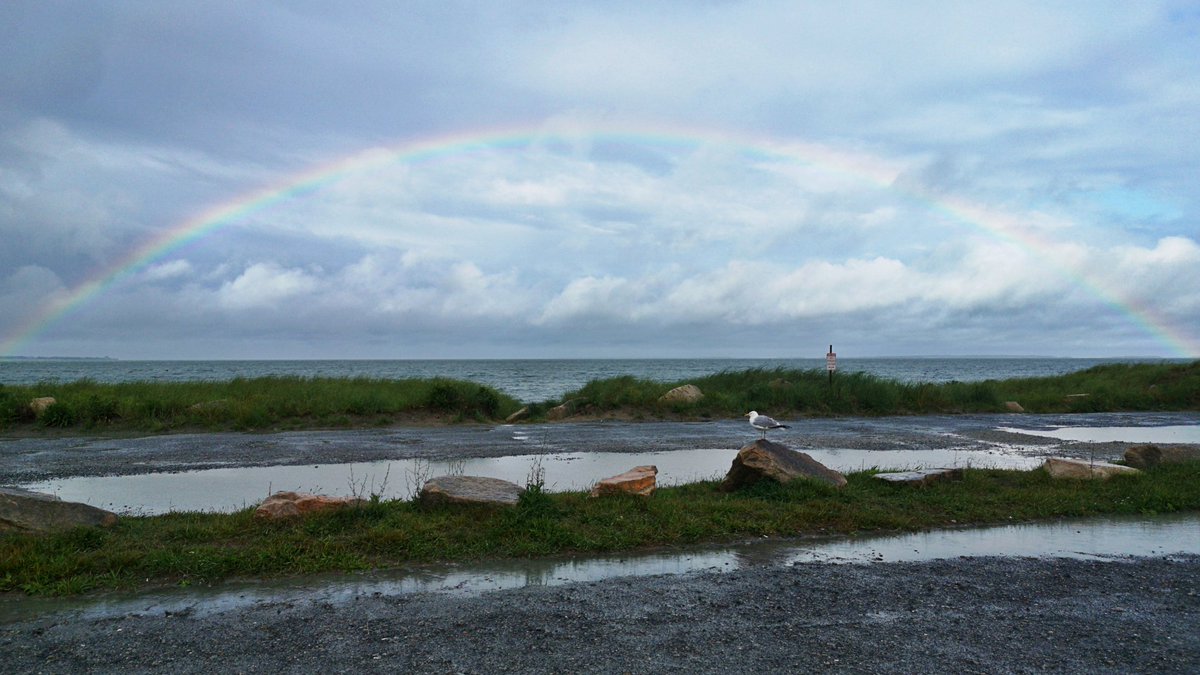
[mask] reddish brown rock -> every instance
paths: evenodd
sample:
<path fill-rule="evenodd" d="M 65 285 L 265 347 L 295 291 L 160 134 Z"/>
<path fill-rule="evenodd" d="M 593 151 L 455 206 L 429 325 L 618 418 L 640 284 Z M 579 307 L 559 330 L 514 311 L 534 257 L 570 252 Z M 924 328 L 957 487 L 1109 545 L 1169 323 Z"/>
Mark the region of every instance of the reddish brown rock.
<path fill-rule="evenodd" d="M 733 491 L 753 484 L 765 478 L 784 483 L 801 478 L 817 480 L 838 487 L 846 485 L 847 481 L 842 474 L 827 467 L 805 453 L 793 450 L 781 444 L 764 439 L 760 439 L 740 449 L 721 487 L 725 491 Z"/>
<path fill-rule="evenodd" d="M 1130 447 L 1124 454 L 1124 459 L 1128 465 L 1139 469 L 1147 469 L 1162 464 L 1170 464 L 1194 461 L 1200 461 L 1200 446 L 1170 446 L 1143 445 Z"/>
<path fill-rule="evenodd" d="M 315 512 L 334 510 L 361 504 L 364 500 L 353 497 L 334 497 L 285 491 L 273 494 L 261 503 L 255 511 L 255 517 L 267 520 L 277 520 L 295 517 Z"/>
<path fill-rule="evenodd" d="M 636 467 L 619 475 L 603 479 L 594 486 L 591 492 L 591 497 L 598 497 L 604 495 L 625 493 L 646 496 L 652 495 L 656 488 L 657 467 L 652 465 Z"/>
<path fill-rule="evenodd" d="M 1016 401 L 1006 401 L 1004 405 L 1007 410 L 1011 412 L 1017 413 L 1021 413 L 1025 412 L 1024 408 Z"/>
<path fill-rule="evenodd" d="M 1086 460 L 1081 460 L 1062 458 L 1048 458 L 1043 466 L 1051 477 L 1062 479 L 1098 479 L 1105 480 L 1116 475 L 1141 473 L 1138 469 L 1106 462 L 1090 462 Z"/>

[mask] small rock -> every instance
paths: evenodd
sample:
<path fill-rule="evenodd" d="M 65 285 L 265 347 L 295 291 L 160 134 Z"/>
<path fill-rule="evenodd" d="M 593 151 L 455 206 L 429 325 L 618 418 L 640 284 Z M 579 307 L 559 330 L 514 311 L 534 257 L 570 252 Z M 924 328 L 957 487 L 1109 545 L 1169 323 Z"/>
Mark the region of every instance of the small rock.
<path fill-rule="evenodd" d="M 53 397 L 39 397 L 31 400 L 30 407 L 36 417 L 40 418 L 50 406 L 56 404 L 56 399 Z"/>
<path fill-rule="evenodd" d="M 935 482 L 963 480 L 963 468 L 932 468 L 905 472 L 892 472 L 875 474 L 874 478 L 896 484 L 904 484 L 924 487 Z"/>
<path fill-rule="evenodd" d="M 590 493 L 591 497 L 598 497 L 604 495 L 625 493 L 646 496 L 652 495 L 656 488 L 657 467 L 652 465 L 639 466 L 619 475 L 603 479 L 596 484 Z"/>
<path fill-rule="evenodd" d="M 334 510 L 361 504 L 364 500 L 353 497 L 334 497 L 286 491 L 281 491 L 270 496 L 259 505 L 254 513 L 256 518 L 267 520 L 280 520 L 300 516 L 305 514 L 323 511 Z"/>
<path fill-rule="evenodd" d="M 506 424 L 510 424 L 524 419 L 529 416 L 529 408 L 526 406 L 513 413 L 504 419 Z"/>
<path fill-rule="evenodd" d="M 681 386 L 674 388 L 659 397 L 658 402 L 663 403 L 691 403 L 703 399 L 704 395 L 702 391 L 696 386 L 692 384 L 686 384 Z"/>
<path fill-rule="evenodd" d="M 1043 466 L 1051 477 L 1061 479 L 1108 479 L 1115 475 L 1140 473 L 1139 469 L 1105 462 L 1092 462 L 1081 460 L 1062 458 L 1048 458 Z"/>
<path fill-rule="evenodd" d="M 551 420 L 560 420 L 575 414 L 581 406 L 587 402 L 587 398 L 577 398 L 566 401 L 560 405 L 550 409 L 547 413 L 547 418 Z"/>
<path fill-rule="evenodd" d="M 1025 412 L 1024 408 L 1016 401 L 1006 401 L 1004 405 L 1007 410 L 1011 412 L 1017 413 L 1021 413 Z"/>
<path fill-rule="evenodd" d="M 63 501 L 53 495 L 34 492 L 18 488 L 0 487 L 0 531 L 15 531 L 42 532 L 79 526 L 96 526 L 107 527 L 115 524 L 118 519 L 114 513 L 85 504 Z"/>
<path fill-rule="evenodd" d="M 765 478 L 784 483 L 801 478 L 814 479 L 840 488 L 848 483 L 842 474 L 827 467 L 805 453 L 793 450 L 781 444 L 762 439 L 740 449 L 720 488 L 724 491 L 733 491 L 753 484 Z"/>
<path fill-rule="evenodd" d="M 514 483 L 496 478 L 472 476 L 443 476 L 430 479 L 421 489 L 419 497 L 421 502 L 427 504 L 489 504 L 505 506 L 516 505 L 523 490 Z"/>

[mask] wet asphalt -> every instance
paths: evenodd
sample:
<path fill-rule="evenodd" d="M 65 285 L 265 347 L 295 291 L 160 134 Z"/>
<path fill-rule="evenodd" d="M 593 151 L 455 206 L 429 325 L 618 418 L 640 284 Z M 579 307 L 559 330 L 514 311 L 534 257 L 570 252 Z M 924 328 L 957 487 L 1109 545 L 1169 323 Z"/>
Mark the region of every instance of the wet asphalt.
<path fill-rule="evenodd" d="M 634 453 L 702 449 L 739 449 L 759 436 L 741 419 L 688 422 L 567 421 L 541 424 L 404 427 L 361 430 L 333 430 L 244 433 L 177 434 L 114 438 L 82 437 L 0 438 L 0 486 L 77 476 L 126 475 L 249 466 L 275 466 L 361 462 L 405 459 L 446 460 L 580 452 Z M 792 428 L 772 431 L 770 438 L 798 450 L 830 448 L 894 451 L 922 449 L 1019 451 L 1033 448 L 1040 454 L 1111 459 L 1119 457 L 1130 444 L 1073 442 L 1000 430 L 1004 428 L 1036 430 L 1065 426 L 1150 426 L 1200 424 L 1200 413 L 1106 413 L 1061 415 L 953 415 L 867 418 L 829 418 L 785 420 Z"/>

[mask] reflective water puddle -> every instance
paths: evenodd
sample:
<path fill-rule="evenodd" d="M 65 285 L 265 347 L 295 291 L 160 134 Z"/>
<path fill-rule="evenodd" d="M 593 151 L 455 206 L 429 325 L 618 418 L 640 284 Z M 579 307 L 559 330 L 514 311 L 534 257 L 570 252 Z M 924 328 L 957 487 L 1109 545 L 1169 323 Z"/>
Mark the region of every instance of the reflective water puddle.
<path fill-rule="evenodd" d="M 1094 442 L 1159 443 L 1167 444 L 1174 443 L 1188 444 L 1200 442 L 1200 425 L 1175 425 L 1171 426 L 1139 427 L 1062 427 L 1051 429 L 1035 429 L 1001 428 L 1001 431 L 1046 437 L 1069 441 Z"/>
<path fill-rule="evenodd" d="M 11 621 L 52 612 L 66 612 L 86 618 L 123 615 L 209 614 L 266 603 L 348 602 L 363 596 L 391 596 L 418 593 L 478 594 L 505 589 L 600 581 L 619 577 L 733 571 L 758 566 L 784 566 L 815 563 L 871 564 L 985 556 L 1062 557 L 1120 561 L 1125 556 L 1200 555 L 1200 518 L 1193 514 L 1158 517 L 1091 519 L 883 536 L 814 540 L 766 540 L 727 547 L 625 555 L 505 561 L 471 566 L 431 566 L 363 575 L 328 577 L 276 582 L 223 584 L 218 590 L 193 588 L 77 600 L 31 599 L 0 603 L 0 621 Z"/>
<path fill-rule="evenodd" d="M 545 470 L 545 488 L 551 491 L 588 490 L 598 481 L 641 465 L 658 466 L 658 485 L 674 485 L 724 477 L 737 452 L 724 448 L 646 453 L 572 453 L 467 459 L 451 463 L 416 460 L 394 460 L 366 463 L 234 468 L 124 476 L 76 477 L 23 485 L 26 489 L 53 494 L 64 500 L 82 502 L 117 512 L 149 515 L 177 511 L 233 511 L 255 505 L 274 491 L 287 490 L 333 495 L 379 495 L 385 499 L 407 499 L 430 477 L 455 473 L 500 478 L 524 486 L 535 466 Z M 898 470 L 937 467 L 987 467 L 1027 469 L 1038 467 L 1044 459 L 992 451 L 914 450 L 875 451 L 837 448 L 806 451 L 816 459 L 835 470 L 850 472 L 873 468 Z"/>

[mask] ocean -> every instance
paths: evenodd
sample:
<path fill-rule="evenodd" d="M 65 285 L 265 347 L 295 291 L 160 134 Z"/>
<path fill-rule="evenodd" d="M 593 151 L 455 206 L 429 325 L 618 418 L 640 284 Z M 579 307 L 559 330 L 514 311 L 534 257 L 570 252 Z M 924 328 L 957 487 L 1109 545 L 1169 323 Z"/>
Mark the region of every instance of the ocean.
<path fill-rule="evenodd" d="M 22 359 L 0 360 L 0 384 L 26 385 L 44 382 L 68 382 L 86 378 L 100 382 L 159 381 L 216 381 L 272 375 L 310 377 L 365 377 L 389 379 L 442 377 L 472 381 L 493 386 L 522 401 L 533 402 L 556 399 L 592 380 L 627 375 L 658 381 L 673 382 L 720 372 L 753 368 L 826 369 L 825 358 L 811 359 L 593 359 L 517 360 L 258 360 L 146 361 L 99 359 Z M 1109 363 L 1188 363 L 1182 359 L 1130 359 L 994 357 L 837 358 L 838 373 L 862 372 L 906 382 L 974 381 L 1059 375 Z"/>

